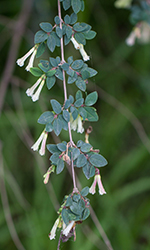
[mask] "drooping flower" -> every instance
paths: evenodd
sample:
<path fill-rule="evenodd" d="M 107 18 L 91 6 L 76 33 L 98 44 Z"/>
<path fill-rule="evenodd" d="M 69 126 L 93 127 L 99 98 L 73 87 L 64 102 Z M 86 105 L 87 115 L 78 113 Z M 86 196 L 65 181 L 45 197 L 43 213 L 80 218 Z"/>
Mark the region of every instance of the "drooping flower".
<path fill-rule="evenodd" d="M 89 191 L 89 193 L 94 194 L 95 194 L 96 190 L 96 184 L 98 184 L 99 192 L 100 195 L 106 194 L 106 192 L 104 188 L 102 183 L 100 174 L 98 169 L 96 168 L 95 176 L 94 179 L 93 183 L 90 188 Z"/>
<path fill-rule="evenodd" d="M 71 40 L 76 50 L 79 50 L 81 55 L 82 56 L 84 61 L 86 61 L 90 60 L 90 57 L 89 57 L 84 49 L 84 46 L 83 45 L 78 43 L 74 37 L 72 35 Z"/>
<path fill-rule="evenodd" d="M 39 138 L 38 139 L 31 148 L 32 149 L 34 150 L 32 151 L 38 151 L 39 149 L 39 153 L 40 155 L 44 155 L 45 154 L 45 150 L 46 142 L 48 135 L 48 133 L 44 130 L 41 134 Z M 40 144 L 41 144 L 40 151 L 39 148 Z"/>
<path fill-rule="evenodd" d="M 37 47 L 36 50 L 35 48 L 29 60 L 29 62 L 25 69 L 27 70 L 25 71 L 29 71 L 31 67 L 32 69 L 34 61 L 37 51 Z"/>
<path fill-rule="evenodd" d="M 33 67 L 33 63 L 37 50 L 37 45 L 36 45 L 30 49 L 23 57 L 19 58 L 16 62 L 18 65 L 18 66 L 22 67 L 23 66 L 26 59 L 31 55 L 32 55 L 29 61 L 29 63 L 27 67 L 26 68 L 27 72 L 30 68 L 29 69 L 30 65 Z"/>
<path fill-rule="evenodd" d="M 77 133 L 83 133 L 84 131 L 83 125 L 82 122 L 83 117 L 82 119 L 80 115 L 78 115 L 78 117 L 74 120 L 71 114 L 70 119 L 70 125 L 72 130 L 76 131 L 77 129 Z"/>
<path fill-rule="evenodd" d="M 72 35 L 71 39 L 70 39 L 74 46 L 76 50 L 79 50 L 80 48 L 80 44 L 76 41 L 74 37 Z"/>
<path fill-rule="evenodd" d="M 31 88 L 28 88 L 26 92 L 27 96 L 30 96 L 31 97 L 33 102 L 37 101 L 39 98 L 40 94 L 45 82 L 46 76 L 44 75 L 42 75 Z M 34 94 L 34 92 L 37 87 L 39 88 L 37 90 Z"/>
<path fill-rule="evenodd" d="M 49 235 L 49 238 L 50 240 L 55 239 L 57 227 L 58 227 L 60 222 L 60 218 L 57 218 L 57 220 L 55 222 Z"/>
<path fill-rule="evenodd" d="M 84 49 L 84 47 L 81 43 L 80 46 L 79 50 L 82 56 L 84 61 L 86 61 L 90 60 L 90 55 L 89 57 Z"/>
<path fill-rule="evenodd" d="M 66 236 L 67 237 L 73 226 L 75 222 L 76 221 L 72 221 L 67 225 L 69 226 L 67 226 L 63 229 L 62 234 Z"/>
<path fill-rule="evenodd" d="M 131 33 L 129 35 L 126 40 L 126 44 L 129 46 L 133 46 L 134 45 L 137 38 L 139 39 L 141 36 L 141 32 L 139 27 L 135 27 Z"/>

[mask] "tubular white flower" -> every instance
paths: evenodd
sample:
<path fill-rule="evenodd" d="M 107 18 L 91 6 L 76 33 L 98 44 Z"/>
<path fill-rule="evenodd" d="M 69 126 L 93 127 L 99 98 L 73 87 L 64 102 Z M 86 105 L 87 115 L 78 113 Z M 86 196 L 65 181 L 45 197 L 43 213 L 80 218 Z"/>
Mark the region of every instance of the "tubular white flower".
<path fill-rule="evenodd" d="M 35 58 L 36 52 L 37 54 L 37 49 L 34 49 L 34 50 L 29 60 L 29 62 L 26 68 L 25 67 L 26 71 L 29 71 L 31 67 L 32 68 L 33 67 L 33 63 Z"/>
<path fill-rule="evenodd" d="M 81 43 L 80 46 L 79 50 L 82 56 L 84 61 L 86 61 L 90 60 L 90 55 L 89 57 L 84 49 L 83 45 Z"/>
<path fill-rule="evenodd" d="M 138 40 L 141 36 L 141 29 L 139 27 L 135 27 L 126 40 L 126 44 L 129 46 L 133 46 L 135 43 L 136 38 L 138 38 Z"/>
<path fill-rule="evenodd" d="M 80 44 L 76 41 L 74 37 L 72 36 L 70 40 L 71 40 L 76 50 L 79 50 L 80 48 Z"/>
<path fill-rule="evenodd" d="M 41 145 L 41 147 L 39 151 L 39 153 L 42 157 L 45 153 L 45 150 L 46 142 L 48 135 L 47 131 L 46 133 L 45 131 L 44 135 Z"/>
<path fill-rule="evenodd" d="M 96 190 L 96 185 L 97 181 L 95 177 L 93 183 L 91 186 L 89 190 L 89 193 L 94 194 L 95 194 Z"/>
<path fill-rule="evenodd" d="M 38 100 L 42 89 L 44 85 L 45 81 L 45 77 L 40 84 L 40 85 L 35 93 L 35 94 L 32 95 L 32 101 L 34 102 Z"/>
<path fill-rule="evenodd" d="M 27 96 L 31 96 L 31 98 L 35 90 L 38 86 L 42 80 L 42 78 L 41 76 L 31 88 L 28 88 L 26 92 Z"/>
<path fill-rule="evenodd" d="M 78 117 L 74 120 L 71 114 L 70 119 L 70 126 L 72 130 L 76 131 L 77 129 L 77 133 L 83 133 L 84 131 L 84 129 L 82 123 L 82 119 L 80 115 L 78 115 Z"/>
<path fill-rule="evenodd" d="M 34 150 L 32 151 L 38 151 L 39 150 L 40 155 L 44 155 L 45 153 L 46 140 L 48 135 L 46 131 L 45 133 L 45 129 L 41 134 L 39 138 L 38 139 L 31 148 L 32 149 Z M 40 143 L 41 145 L 40 151 L 39 149 Z"/>
<path fill-rule="evenodd" d="M 17 60 L 16 62 L 21 68 L 23 66 L 26 59 L 34 52 L 35 48 L 35 46 L 33 47 L 22 57 Z"/>
<path fill-rule="evenodd" d="M 80 116 L 79 115 L 77 119 L 78 125 L 77 133 L 83 133 L 84 131 L 83 124 L 82 126 L 82 121 Z"/>
<path fill-rule="evenodd" d="M 126 44 L 129 46 L 133 46 L 135 43 L 136 35 L 134 31 L 132 31 L 129 36 L 128 36 L 126 40 Z"/>
<path fill-rule="evenodd" d="M 62 231 L 63 235 L 68 236 L 68 235 L 71 230 L 73 226 L 75 221 L 71 221 L 67 227 Z"/>
<path fill-rule="evenodd" d="M 99 171 L 100 170 L 96 169 L 96 172 L 93 183 L 90 188 L 89 191 L 89 193 L 94 194 L 95 194 L 96 190 L 96 184 L 98 184 L 99 192 L 100 195 L 106 194 L 106 192 L 104 188 L 102 183 L 100 173 L 99 175 Z"/>
<path fill-rule="evenodd" d="M 43 131 L 38 139 L 31 148 L 32 149 L 34 150 L 32 151 L 38 151 L 40 144 L 44 138 L 45 134 L 45 131 Z"/>
<path fill-rule="evenodd" d="M 59 224 L 59 217 L 55 222 L 53 227 L 49 235 L 49 238 L 50 240 L 55 239 L 56 233 L 57 228 Z"/>
<path fill-rule="evenodd" d="M 27 96 L 30 96 L 31 97 L 33 102 L 37 101 L 39 98 L 40 94 L 45 82 L 46 76 L 44 75 L 42 75 L 31 88 L 28 88 L 26 92 Z M 38 87 L 37 91 L 35 93 L 35 89 Z M 39 85 L 40 83 L 40 87 Z"/>
<path fill-rule="evenodd" d="M 106 194 L 106 192 L 104 188 L 101 180 L 101 176 L 99 175 L 97 175 L 97 181 L 99 189 L 99 194 L 101 195 Z"/>

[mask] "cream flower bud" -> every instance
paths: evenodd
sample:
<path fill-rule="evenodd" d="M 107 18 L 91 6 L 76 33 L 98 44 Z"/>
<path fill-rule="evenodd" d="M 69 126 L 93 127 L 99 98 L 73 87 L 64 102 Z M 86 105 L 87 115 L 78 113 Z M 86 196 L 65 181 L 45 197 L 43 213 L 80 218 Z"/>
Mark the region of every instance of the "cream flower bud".
<path fill-rule="evenodd" d="M 60 221 L 59 217 L 55 222 L 53 227 L 49 235 L 49 238 L 50 240 L 55 239 L 56 233 L 57 228 L 59 224 L 59 219 Z"/>
<path fill-rule="evenodd" d="M 79 50 L 80 48 L 80 44 L 76 41 L 74 37 L 72 36 L 70 40 L 71 40 L 76 50 Z"/>
<path fill-rule="evenodd" d="M 89 57 L 84 49 L 84 47 L 81 43 L 80 46 L 79 50 L 82 56 L 84 61 L 86 61 L 90 60 L 90 55 Z"/>
<path fill-rule="evenodd" d="M 126 44 L 129 46 L 133 46 L 135 43 L 136 38 L 140 38 L 141 36 L 141 31 L 139 27 L 135 27 L 126 40 Z"/>
<path fill-rule="evenodd" d="M 25 55 L 17 60 L 16 62 L 21 68 L 23 66 L 26 59 L 34 52 L 35 48 L 35 46 L 29 50 Z"/>
<path fill-rule="evenodd" d="M 34 150 L 32 151 L 38 151 L 39 149 L 40 143 L 41 145 L 40 152 L 39 150 L 40 155 L 44 155 L 45 153 L 45 148 L 47 136 L 47 132 L 45 132 L 45 129 L 41 134 L 39 138 L 38 139 L 31 148 L 32 149 Z"/>
<path fill-rule="evenodd" d="M 68 235 L 72 228 L 75 222 L 76 221 L 71 221 L 67 227 L 62 231 L 63 235 L 68 236 Z"/>

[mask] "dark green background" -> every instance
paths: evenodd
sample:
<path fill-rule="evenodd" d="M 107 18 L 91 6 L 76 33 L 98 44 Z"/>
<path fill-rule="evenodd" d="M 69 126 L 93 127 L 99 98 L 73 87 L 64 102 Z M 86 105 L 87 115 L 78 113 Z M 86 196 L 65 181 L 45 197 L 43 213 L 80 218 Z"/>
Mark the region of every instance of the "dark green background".
<path fill-rule="evenodd" d="M 132 28 L 129 22 L 129 10 L 115 9 L 113 0 L 85 0 L 86 7 L 84 12 L 79 14 L 79 20 L 90 24 L 97 33 L 96 39 L 87 42 L 85 48 L 90 57 L 89 66 L 95 69 L 100 73 L 89 82 L 88 92 L 97 90 L 99 94 L 99 99 L 96 105 L 100 119 L 97 123 L 85 124 L 85 127 L 92 125 L 93 131 L 90 137 L 90 142 L 94 148 L 99 148 L 102 155 L 106 157 L 110 164 L 101 170 L 102 180 L 108 195 L 99 196 L 98 192 L 93 196 L 88 196 L 99 220 L 112 244 L 114 250 L 146 250 L 150 249 L 150 166 L 150 142 L 148 138 L 150 133 L 150 45 L 141 45 L 137 44 L 133 47 L 126 47 L 125 40 Z M 63 103 L 63 90 L 61 80 L 49 92 L 45 86 L 38 102 L 34 103 L 26 96 L 25 92 L 37 79 L 15 64 L 16 59 L 25 54 L 33 45 L 34 34 L 39 28 L 38 24 L 42 21 L 48 21 L 53 23 L 53 19 L 57 12 L 57 3 L 53 0 L 26 0 L 22 1 L 16 0 L 0 0 L 0 65 L 1 79 L 0 96 L 2 111 L 0 119 L 0 134 L 1 148 L 0 163 L 1 167 L 0 178 L 1 195 L 3 202 L 0 201 L 0 250 L 10 250 L 21 249 L 15 246 L 9 232 L 8 225 L 14 233 L 9 215 L 9 208 L 18 235 L 26 250 L 35 250 L 56 249 L 59 234 L 58 230 L 56 240 L 49 241 L 48 234 L 57 216 L 56 211 L 64 196 L 72 191 L 72 182 L 68 171 L 64 170 L 62 174 L 57 176 L 53 174 L 48 185 L 44 185 L 42 176 L 50 164 L 48 151 L 44 157 L 40 157 L 37 152 L 31 152 L 30 147 L 40 134 L 44 127 L 36 122 L 42 112 L 51 109 L 49 99 L 54 98 Z M 108 248 L 103 244 L 97 229 L 90 217 L 83 224 L 76 227 L 77 237 L 76 243 L 71 237 L 68 243 L 61 244 L 61 249 L 95 250 L 99 249 L 104 250 Z M 71 43 L 65 47 L 65 58 L 73 54 L 75 60 L 81 57 Z M 77 175 L 83 186 L 91 186 L 93 179 L 87 181 L 82 172 L 78 170 Z M 44 60 L 51 56 L 60 55 L 59 47 L 53 54 L 48 52 L 44 54 Z M 48 143 L 52 143 L 60 141 L 53 134 L 49 134 Z M 19 26 L 22 19 L 28 16 L 25 29 Z M 84 140 L 84 135 L 77 135 L 74 131 L 73 136 L 74 141 L 80 139 Z M 68 140 L 68 132 L 62 132 L 60 140 Z M 72 94 L 78 89 L 69 87 L 67 92 Z M 26 12 L 23 6 L 25 1 L 30 13 Z M 8 204 L 6 198 L 8 196 Z M 5 188 L 7 192 L 6 197 Z"/>

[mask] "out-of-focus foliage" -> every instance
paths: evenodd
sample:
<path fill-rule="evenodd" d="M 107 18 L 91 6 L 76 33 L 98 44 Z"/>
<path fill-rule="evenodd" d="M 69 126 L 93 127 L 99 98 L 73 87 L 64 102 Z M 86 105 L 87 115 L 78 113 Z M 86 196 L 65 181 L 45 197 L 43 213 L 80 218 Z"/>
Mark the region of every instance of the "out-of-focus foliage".
<path fill-rule="evenodd" d="M 149 198 L 150 184 L 150 143 L 149 139 L 150 109 L 150 44 L 142 45 L 137 44 L 133 47 L 129 47 L 125 44 L 125 40 L 132 28 L 129 21 L 130 11 L 126 9 L 115 9 L 114 1 L 96 0 L 85 0 L 86 7 L 84 12 L 79 14 L 79 21 L 89 23 L 98 34 L 94 40 L 87 42 L 86 50 L 91 57 L 89 66 L 96 69 L 99 73 L 90 84 L 92 91 L 97 90 L 99 94 L 99 100 L 96 105 L 100 118 L 98 123 L 86 124 L 93 126 L 93 131 L 89 138 L 94 148 L 100 148 L 102 154 L 108 159 L 109 163 L 107 167 L 101 170 L 103 181 L 107 194 L 103 196 L 95 195 L 88 195 L 96 213 L 115 250 L 131 250 L 135 249 L 142 250 L 150 250 L 150 211 L 150 202 Z M 57 12 L 57 2 L 49 0 L 32 1 L 32 7 L 28 17 L 28 21 L 24 30 L 19 45 L 15 41 L 13 52 L 17 49 L 16 58 L 12 61 L 14 54 L 10 55 L 14 34 L 23 30 L 16 27 L 24 1 L 12 0 L 2 0 L 0 4 L 0 51 L 1 55 L 0 60 L 1 82 L 9 74 L 10 66 L 14 67 L 4 96 L 0 91 L 0 97 L 3 102 L 3 108 L 0 119 L 0 139 L 2 146 L 0 167 L 4 169 L 4 176 L 0 175 L 1 181 L 1 197 L 4 201 L 0 203 L 0 226 L 1 230 L 0 249 L 11 250 L 16 249 L 8 228 L 12 226 L 7 205 L 2 177 L 4 177 L 11 215 L 19 238 L 26 250 L 56 249 L 58 239 L 49 241 L 48 234 L 57 216 L 56 211 L 63 196 L 68 190 L 72 191 L 72 183 L 68 172 L 66 171 L 60 176 L 51 175 L 50 182 L 46 187 L 43 183 L 43 175 L 48 167 L 49 151 L 44 158 L 35 153 L 31 152 L 30 147 L 42 131 L 43 127 L 36 122 L 42 112 L 50 108 L 48 100 L 53 97 L 61 100 L 62 87 L 59 81 L 49 93 L 45 87 L 39 102 L 34 104 L 25 94 L 26 89 L 33 85 L 35 79 L 31 74 L 16 66 L 15 60 L 25 54 L 33 45 L 34 33 L 39 29 L 38 24 L 42 22 L 53 22 L 53 18 Z M 77 239 L 75 244 L 71 238 L 62 248 L 84 250 L 107 249 L 103 243 L 96 227 L 90 217 L 85 223 L 77 226 Z M 71 43 L 66 48 L 65 55 L 66 59 L 73 53 L 74 61 L 78 57 Z M 86 187 L 87 181 L 81 172 L 78 177 Z M 48 143 L 59 142 L 52 133 Z M 64 131 L 61 135 L 61 139 L 67 141 L 69 135 Z M 77 135 L 74 140 L 84 140 L 84 135 Z M 57 52 L 50 55 L 54 57 L 61 54 L 58 47 Z M 69 87 L 70 95 L 74 90 Z"/>

